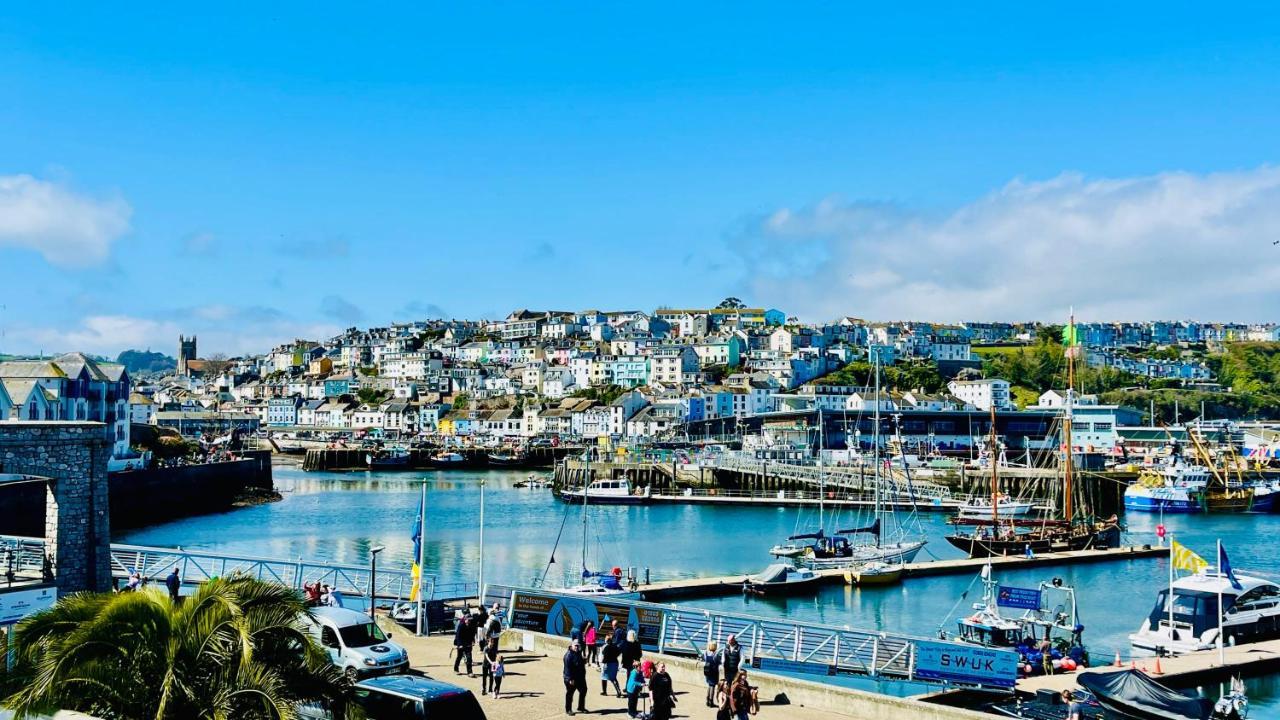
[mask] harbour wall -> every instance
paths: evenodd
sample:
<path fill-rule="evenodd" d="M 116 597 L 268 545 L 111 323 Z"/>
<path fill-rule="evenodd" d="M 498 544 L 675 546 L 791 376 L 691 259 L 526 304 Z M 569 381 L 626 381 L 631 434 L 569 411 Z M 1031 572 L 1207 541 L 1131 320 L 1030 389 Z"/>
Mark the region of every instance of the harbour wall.
<path fill-rule="evenodd" d="M 225 511 L 248 490 L 272 491 L 273 484 L 270 452 L 264 451 L 246 451 L 241 460 L 176 467 L 154 468 L 108 474 L 110 518 L 112 530 L 129 529 L 189 516 Z M 37 483 L 0 488 L 0 535 L 44 536 L 45 488 Z"/>
<path fill-rule="evenodd" d="M 583 448 L 566 446 L 529 448 L 521 460 L 513 464 L 495 464 L 490 461 L 489 454 L 498 450 L 482 448 L 445 449 L 438 447 L 410 448 L 408 464 L 400 468 L 381 467 L 379 471 L 394 470 L 503 468 L 510 469 L 537 468 L 550 468 L 571 454 L 580 454 Z M 303 461 L 303 469 L 308 471 L 331 470 L 369 470 L 367 459 L 371 452 L 368 448 L 313 448 L 306 451 Z M 455 452 L 463 456 L 463 461 L 441 468 L 431 463 L 431 458 L 442 452 Z"/>

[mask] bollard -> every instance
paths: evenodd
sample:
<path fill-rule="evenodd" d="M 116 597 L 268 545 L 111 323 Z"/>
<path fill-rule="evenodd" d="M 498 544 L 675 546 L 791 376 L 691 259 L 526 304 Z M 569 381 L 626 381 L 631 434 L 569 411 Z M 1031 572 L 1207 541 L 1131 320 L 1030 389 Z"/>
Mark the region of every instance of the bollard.
<path fill-rule="evenodd" d="M 644 583 L 646 586 L 650 584 L 650 568 L 646 567 L 644 570 Z"/>

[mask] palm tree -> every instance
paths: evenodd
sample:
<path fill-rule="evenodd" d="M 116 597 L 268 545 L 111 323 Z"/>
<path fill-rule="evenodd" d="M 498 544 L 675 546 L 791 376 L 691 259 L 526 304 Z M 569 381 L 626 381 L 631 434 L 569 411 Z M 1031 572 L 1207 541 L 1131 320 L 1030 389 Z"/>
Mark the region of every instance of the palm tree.
<path fill-rule="evenodd" d="M 22 715 L 59 709 L 78 710 L 109 720 L 230 720 L 292 720 L 297 702 L 315 701 L 334 706 L 340 717 L 347 683 L 299 622 L 308 610 L 295 590 L 240 575 L 205 582 L 193 595 L 176 604 L 159 588 L 119 594 L 74 594 L 60 600 L 54 607 L 25 619 L 15 632 L 20 688 L 2 702 Z"/>

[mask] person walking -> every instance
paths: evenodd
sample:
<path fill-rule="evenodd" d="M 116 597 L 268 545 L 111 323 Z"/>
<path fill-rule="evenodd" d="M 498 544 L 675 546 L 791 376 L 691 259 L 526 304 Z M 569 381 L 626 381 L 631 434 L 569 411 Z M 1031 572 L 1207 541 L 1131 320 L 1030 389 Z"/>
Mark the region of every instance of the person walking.
<path fill-rule="evenodd" d="M 649 681 L 652 703 L 652 720 L 670 720 L 677 701 L 674 691 L 672 679 L 667 672 L 666 664 L 659 662 L 656 667 Z"/>
<path fill-rule="evenodd" d="M 461 663 L 465 658 L 467 677 L 473 677 L 473 659 L 472 655 L 475 636 L 475 630 L 468 617 L 459 612 L 457 618 L 454 641 L 455 656 L 454 663 L 454 673 L 458 674 Z"/>
<path fill-rule="evenodd" d="M 720 680 L 720 659 L 718 651 L 718 642 L 709 642 L 703 655 L 703 669 L 704 679 L 707 687 L 706 702 L 707 707 L 716 707 L 716 690 Z"/>
<path fill-rule="evenodd" d="M 629 673 L 638 664 L 642 654 L 641 647 L 634 630 L 628 630 L 626 633 L 626 638 L 622 646 L 620 658 L 623 669 Z"/>
<path fill-rule="evenodd" d="M 753 688 L 748 684 L 747 672 L 743 670 L 737 673 L 729 692 L 730 709 L 735 720 L 748 720 L 750 714 L 758 711 L 755 701 Z"/>
<path fill-rule="evenodd" d="M 637 662 L 633 663 L 628 671 L 626 688 L 627 700 L 627 713 L 630 718 L 639 718 L 638 704 L 641 693 L 645 687 L 645 680 L 637 657 Z"/>
<path fill-rule="evenodd" d="M 493 679 L 494 678 L 493 669 L 498 657 L 498 639 L 494 637 L 483 643 L 482 652 L 482 695 L 488 695 L 491 690 L 495 687 Z"/>
<path fill-rule="evenodd" d="M 722 675 L 726 681 L 734 682 L 736 680 L 742 659 L 742 651 L 735 634 L 729 634 L 726 641 L 726 646 L 721 653 Z"/>
<path fill-rule="evenodd" d="M 583 635 L 583 639 L 586 651 L 586 663 L 599 665 L 599 661 L 597 641 L 597 631 L 594 622 L 588 620 L 586 623 L 586 629 Z"/>
<path fill-rule="evenodd" d="M 181 582 L 178 568 L 175 566 L 166 578 L 165 583 L 171 600 L 176 604 L 179 600 L 179 593 L 181 586 Z"/>
<path fill-rule="evenodd" d="M 498 698 L 503 678 L 505 675 L 505 667 L 502 656 L 498 655 L 494 662 L 492 670 L 492 696 L 495 700 Z"/>
<path fill-rule="evenodd" d="M 611 624 L 612 633 L 610 642 L 615 645 L 621 650 L 625 641 L 625 629 L 619 624 L 617 620 L 613 620 Z"/>
<path fill-rule="evenodd" d="M 588 712 L 585 706 L 586 686 L 586 666 L 579 640 L 574 640 L 562 658 L 563 668 L 562 674 L 565 687 L 565 713 L 571 716 L 575 714 L 573 706 L 573 698 L 576 693 L 578 697 L 577 712 Z"/>
<path fill-rule="evenodd" d="M 623 694 L 617 679 L 619 667 L 620 648 L 611 642 L 606 642 L 602 650 L 601 695 L 606 697 L 609 684 L 612 683 L 617 698 L 621 698 Z"/>

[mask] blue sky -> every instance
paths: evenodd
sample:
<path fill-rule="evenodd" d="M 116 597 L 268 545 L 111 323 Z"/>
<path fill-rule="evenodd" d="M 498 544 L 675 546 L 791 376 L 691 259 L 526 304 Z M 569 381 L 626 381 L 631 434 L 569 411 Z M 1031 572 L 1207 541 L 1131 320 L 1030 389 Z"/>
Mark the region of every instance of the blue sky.
<path fill-rule="evenodd" d="M 148 345 L 171 352 L 178 332 L 200 332 L 202 353 L 258 351 L 294 336 L 431 315 L 500 316 L 517 307 L 604 308 L 712 304 L 729 294 L 817 321 L 848 314 L 881 319 L 1053 319 L 1071 305 L 1099 319 L 1150 317 L 1279 320 L 1273 267 L 1280 219 L 1280 12 L 1268 4 L 1049 4 L 921 5 L 913 10 L 846 4 L 481 4 L 473 8 L 226 5 L 219 13 L 95 4 L 10 3 L 0 11 L 0 263 L 7 270 L 0 299 L 0 353 L 81 349 L 103 352 Z M 1169 293 L 1171 277 L 1194 281 Z"/>

